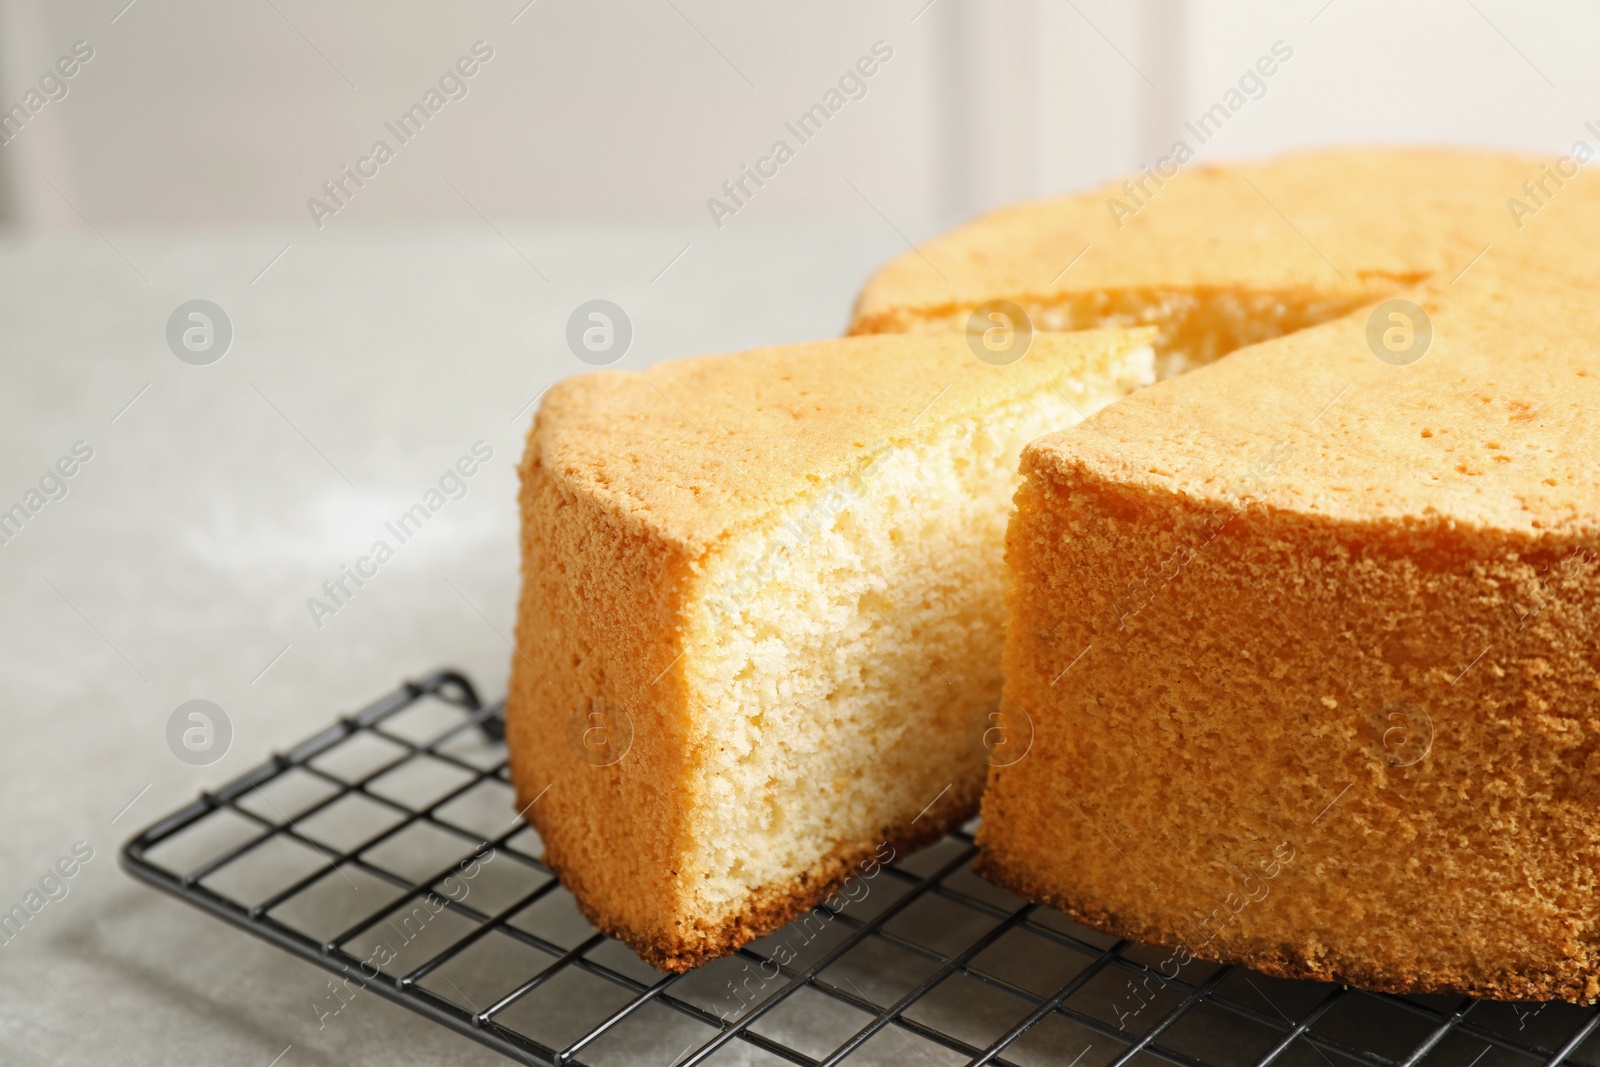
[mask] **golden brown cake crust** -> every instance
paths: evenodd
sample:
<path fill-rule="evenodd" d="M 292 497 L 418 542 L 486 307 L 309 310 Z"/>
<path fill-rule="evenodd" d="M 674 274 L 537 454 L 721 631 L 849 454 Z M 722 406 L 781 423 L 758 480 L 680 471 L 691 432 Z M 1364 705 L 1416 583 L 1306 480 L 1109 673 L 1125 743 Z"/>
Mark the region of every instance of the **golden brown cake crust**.
<path fill-rule="evenodd" d="M 659 783 L 670 780 L 684 745 L 684 727 L 670 697 L 681 691 L 682 679 L 670 669 L 677 651 L 660 636 L 676 632 L 681 588 L 688 579 L 689 561 L 671 545 L 640 535 L 625 519 L 550 474 L 539 449 L 531 446 L 523 462 L 521 487 L 523 576 L 506 717 L 511 779 L 522 811 L 540 833 L 548 852 L 569 872 L 569 886 L 580 899 L 603 898 L 616 924 L 645 928 L 676 891 L 670 874 L 682 831 L 680 806 L 661 803 Z M 617 728 L 624 715 L 632 733 L 626 768 L 584 762 L 570 742 L 573 719 L 594 709 L 609 717 L 606 725 Z M 582 883 L 570 881 L 580 870 L 588 875 Z"/>
<path fill-rule="evenodd" d="M 1029 901 L 1055 907 L 1071 919 L 1115 937 L 1175 950 L 1174 962 L 1186 964 L 1189 958 L 1242 966 L 1277 978 L 1346 984 L 1373 991 L 1399 994 L 1436 993 L 1496 1000 L 1561 1000 L 1588 1005 L 1600 998 L 1600 986 L 1592 975 L 1507 974 L 1488 970 L 1477 973 L 1458 972 L 1444 979 L 1407 970 L 1406 966 L 1363 959 L 1342 959 L 1335 962 L 1311 957 L 1301 943 L 1223 951 L 1196 948 L 1173 934 L 1170 928 L 1132 921 L 1090 902 L 1067 899 L 1049 885 L 1032 881 L 1024 871 L 1003 865 L 987 853 L 981 853 L 973 866 L 981 876 Z"/>
<path fill-rule="evenodd" d="M 1600 544 L 1600 316 L 1590 295 L 1600 283 L 1600 193 L 1585 174 L 1519 229 L 1506 214 L 1476 242 L 1494 247 L 1469 272 L 1433 278 L 1402 294 L 1431 316 L 1434 345 L 1420 361 L 1400 366 L 1377 358 L 1366 333 L 1369 310 L 1248 349 L 1118 402 L 1079 428 L 1030 445 L 1007 548 L 1011 585 L 1004 704 L 1034 721 L 1035 745 L 1023 762 L 992 772 L 979 838 L 986 875 L 1106 931 L 1272 972 L 1398 992 L 1455 992 L 1494 998 L 1600 1000 Z"/>
<path fill-rule="evenodd" d="M 1103 351 L 1111 334 L 1087 332 L 1077 336 L 1037 335 L 1023 360 L 1001 368 L 976 360 L 963 337 L 917 338 L 891 335 L 848 338 L 669 361 L 642 371 L 604 371 L 563 380 L 546 394 L 529 440 L 551 478 L 600 506 L 630 530 L 696 554 L 816 489 L 818 484 L 849 475 L 879 441 L 929 435 L 978 408 L 998 407 L 1051 381 L 1070 379 L 1079 366 L 1074 353 Z M 1149 340 L 1148 333 L 1116 335 L 1115 347 L 1128 348 Z"/>

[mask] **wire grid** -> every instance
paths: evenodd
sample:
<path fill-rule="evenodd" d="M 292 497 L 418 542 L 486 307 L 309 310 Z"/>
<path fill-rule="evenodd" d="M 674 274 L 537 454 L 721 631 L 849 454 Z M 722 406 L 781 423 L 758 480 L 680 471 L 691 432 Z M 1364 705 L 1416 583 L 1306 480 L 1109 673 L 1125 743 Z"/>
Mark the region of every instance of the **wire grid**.
<path fill-rule="evenodd" d="M 970 827 L 853 884 L 841 911 L 819 908 L 788 928 L 686 975 L 663 975 L 585 924 L 539 855 L 543 848 L 510 803 L 501 704 L 484 706 L 466 677 L 444 670 L 412 683 L 150 827 L 123 848 L 122 863 L 130 873 L 336 974 L 318 1013 L 333 1017 L 359 992 L 369 989 L 519 1061 L 531 1063 L 792 1064 L 1069 1064 L 1091 1067 L 1160 1061 L 1194 1067 L 1274 1064 L 1389 1067 L 1425 1062 L 1473 1067 L 1600 1062 L 1600 1009 L 1372 994 L 1341 986 L 1284 980 L 1196 961 L 1169 978 L 1162 950 L 1108 937 L 1004 892 L 975 876 Z"/>

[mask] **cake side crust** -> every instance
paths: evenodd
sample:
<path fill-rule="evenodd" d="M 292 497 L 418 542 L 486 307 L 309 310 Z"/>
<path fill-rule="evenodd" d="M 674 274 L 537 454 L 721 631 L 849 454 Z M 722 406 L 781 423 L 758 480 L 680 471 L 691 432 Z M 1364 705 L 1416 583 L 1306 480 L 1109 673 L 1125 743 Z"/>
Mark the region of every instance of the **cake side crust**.
<path fill-rule="evenodd" d="M 1582 975 L 1512 974 L 1486 969 L 1426 975 L 1404 969 L 1378 966 L 1366 960 L 1313 955 L 1301 944 L 1260 945 L 1224 952 L 1192 947 L 1163 926 L 1136 921 L 1107 909 L 1058 892 L 1024 862 L 986 846 L 975 861 L 974 870 L 988 881 L 1029 901 L 1055 908 L 1073 920 L 1108 935 L 1173 950 L 1188 957 L 1218 964 L 1242 966 L 1276 978 L 1347 984 L 1372 991 L 1396 994 L 1443 994 L 1495 1000 L 1533 1001 L 1560 1000 L 1582 1005 L 1600 1004 L 1600 958 L 1596 958 Z"/>
<path fill-rule="evenodd" d="M 599 505 L 547 470 L 541 422 L 534 424 L 521 470 L 523 579 L 505 713 L 511 779 L 522 811 L 550 850 L 565 858 L 569 884 L 594 908 L 641 928 L 666 922 L 682 907 L 670 874 L 683 850 L 682 810 L 664 801 L 683 761 L 683 681 L 673 662 L 686 563 L 674 547 Z"/>
<path fill-rule="evenodd" d="M 1337 981 L 1392 992 L 1454 992 L 1501 999 L 1600 1000 L 1600 915 L 1589 888 L 1600 878 L 1600 677 L 1592 621 L 1600 616 L 1600 582 L 1591 541 L 1582 529 L 1517 531 L 1434 522 L 1392 523 L 1278 511 L 1246 502 L 1220 513 L 1181 494 L 1120 482 L 1063 436 L 1048 457 L 1036 452 L 1006 544 L 1013 577 L 1005 704 L 1031 718 L 1037 739 L 1025 761 L 992 772 L 979 833 L 980 871 L 1001 885 L 1104 931 L 1287 977 Z"/>

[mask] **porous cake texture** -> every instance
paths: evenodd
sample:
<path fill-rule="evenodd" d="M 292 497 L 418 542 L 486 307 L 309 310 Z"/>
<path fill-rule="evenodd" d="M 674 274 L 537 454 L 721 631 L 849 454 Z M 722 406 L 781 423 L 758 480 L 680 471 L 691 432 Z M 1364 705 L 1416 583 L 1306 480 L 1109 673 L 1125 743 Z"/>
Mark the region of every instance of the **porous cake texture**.
<path fill-rule="evenodd" d="M 1151 330 L 1037 336 L 1021 361 L 998 367 L 977 359 L 962 336 L 854 338 L 664 363 L 644 372 L 602 372 L 562 382 L 547 394 L 530 435 L 522 470 L 523 584 L 507 719 L 513 781 L 554 867 L 591 921 L 661 968 L 679 971 L 733 950 L 827 900 L 851 874 L 870 874 L 886 857 L 936 838 L 974 813 L 984 781 L 983 716 L 999 697 L 1003 612 L 1003 539 L 1022 446 L 1152 381 Z"/>
<path fill-rule="evenodd" d="M 1190 956 L 1379 990 L 1590 1002 L 1600 998 L 1600 455 L 1599 198 L 1587 173 L 1552 191 L 1535 218 L 1517 218 L 1506 202 L 1542 173 L 1537 160 L 1399 152 L 1327 154 L 1209 173 L 1188 193 L 1174 181 L 1109 244 L 1084 255 L 1069 301 L 1094 306 L 1099 285 L 1113 304 L 1134 278 L 1149 292 L 1347 294 L 1350 313 L 1247 348 L 1119 401 L 1081 427 L 1030 444 L 1006 550 L 1010 582 L 1003 713 L 1034 737 L 1026 758 L 992 770 L 979 833 L 980 868 L 990 879 L 1107 932 L 1175 948 L 1166 975 Z M 1415 361 L 1384 352 L 1383 331 L 1399 324 L 1376 298 L 1408 299 L 1428 315 L 1433 342 Z M 887 282 L 862 299 L 863 314 L 913 323 L 946 292 L 937 282 L 912 295 Z M 1133 318 L 1162 324 L 1164 343 L 1187 352 L 1225 350 L 1239 335 L 1208 325 L 1213 347 L 1190 343 L 1163 299 Z M 1005 215 L 949 239 L 956 249 L 1000 248 L 1012 222 Z M 974 287 L 974 299 L 1028 295 L 998 287 L 999 274 Z M 1019 209 L 1067 218 L 1093 205 Z M 959 284 L 936 244 L 924 250 Z M 1243 187 L 1204 203 L 1202 188 Z M 1177 236 L 1160 253 L 1142 240 Z"/>

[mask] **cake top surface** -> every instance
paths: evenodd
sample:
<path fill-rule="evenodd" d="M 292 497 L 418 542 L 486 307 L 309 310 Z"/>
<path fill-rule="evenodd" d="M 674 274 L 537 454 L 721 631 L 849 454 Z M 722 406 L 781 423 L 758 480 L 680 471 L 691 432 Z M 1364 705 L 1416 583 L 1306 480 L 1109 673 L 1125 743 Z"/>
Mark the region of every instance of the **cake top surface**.
<path fill-rule="evenodd" d="M 1439 276 L 1398 295 L 1424 309 L 1433 339 L 1421 358 L 1401 366 L 1379 357 L 1382 331 L 1392 323 L 1386 301 L 1306 330 L 1234 352 L 1205 367 L 1134 394 L 1094 416 L 1087 425 L 1038 439 L 1024 453 L 1025 468 L 1063 473 L 1075 468 L 1130 488 L 1172 492 L 1218 508 L 1245 498 L 1273 508 L 1400 530 L 1593 535 L 1600 516 L 1600 319 L 1593 295 L 1600 286 L 1600 180 L 1584 172 L 1458 278 Z M 1511 186 L 1493 201 L 1504 213 Z"/>
<path fill-rule="evenodd" d="M 987 214 L 888 263 L 858 297 L 852 328 L 856 332 L 905 327 L 905 317 L 938 315 L 1000 297 L 1040 304 L 1106 290 L 1233 289 L 1358 297 L 1464 268 L 1485 245 L 1512 230 L 1505 197 L 1521 194 L 1523 181 L 1541 178 L 1540 159 L 1453 149 L 1368 148 L 1309 151 L 1260 162 L 1214 165 L 1192 162 L 1164 177 L 1155 169 L 1086 193 L 1016 204 Z"/>
<path fill-rule="evenodd" d="M 1114 375 L 1123 355 L 1149 344 L 1149 330 L 1035 334 L 1026 355 L 1010 365 L 994 366 L 975 357 L 963 334 L 873 336 L 821 341 L 670 361 L 642 371 L 602 371 L 565 380 L 550 388 L 533 425 L 528 456 L 562 484 L 595 500 L 625 522 L 697 553 L 744 528 L 762 525 L 773 512 L 858 471 L 884 448 L 919 439 L 958 419 L 969 418 L 1055 387 L 1076 396 L 1084 379 Z"/>

